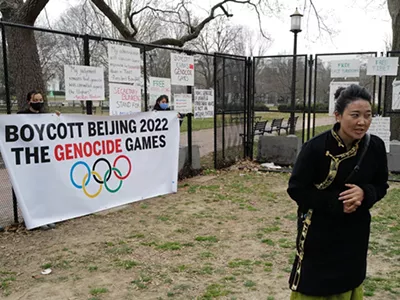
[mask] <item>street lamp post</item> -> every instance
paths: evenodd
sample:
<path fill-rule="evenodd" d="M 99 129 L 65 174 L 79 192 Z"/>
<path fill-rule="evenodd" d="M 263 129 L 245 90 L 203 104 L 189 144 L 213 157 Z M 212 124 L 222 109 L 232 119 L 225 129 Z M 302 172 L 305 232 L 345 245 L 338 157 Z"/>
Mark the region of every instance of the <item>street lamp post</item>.
<path fill-rule="evenodd" d="M 289 133 L 291 134 L 295 134 L 295 117 L 296 101 L 295 96 L 296 98 L 296 79 L 297 57 L 297 34 L 302 31 L 301 28 L 301 19 L 303 15 L 299 13 L 298 9 L 296 7 L 296 11 L 290 16 L 291 18 L 291 27 L 290 31 L 294 33 L 294 46 L 293 55 L 292 78 L 292 87 L 291 91 L 292 93 L 291 98 L 291 102 L 290 125 L 290 129 Z"/>

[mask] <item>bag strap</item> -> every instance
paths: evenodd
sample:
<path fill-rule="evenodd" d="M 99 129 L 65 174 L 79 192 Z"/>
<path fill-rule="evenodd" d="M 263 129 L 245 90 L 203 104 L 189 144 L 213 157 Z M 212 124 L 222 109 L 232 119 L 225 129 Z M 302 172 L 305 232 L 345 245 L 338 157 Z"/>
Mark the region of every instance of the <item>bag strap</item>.
<path fill-rule="evenodd" d="M 366 133 L 365 138 L 365 142 L 360 156 L 358 160 L 356 165 L 348 177 L 346 178 L 345 183 L 348 183 L 351 178 L 359 171 L 360 167 L 360 166 L 367 151 L 369 146 L 371 137 L 369 133 Z"/>

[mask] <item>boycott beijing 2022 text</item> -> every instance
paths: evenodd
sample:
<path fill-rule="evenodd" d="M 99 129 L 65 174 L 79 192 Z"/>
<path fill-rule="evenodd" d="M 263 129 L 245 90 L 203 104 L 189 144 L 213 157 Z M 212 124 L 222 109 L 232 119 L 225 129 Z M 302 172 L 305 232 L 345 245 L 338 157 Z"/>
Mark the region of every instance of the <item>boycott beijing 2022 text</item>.
<path fill-rule="evenodd" d="M 37 124 L 25 124 L 19 127 L 15 125 L 5 125 L 5 138 L 7 143 L 12 143 L 21 140 L 25 142 L 30 142 L 36 139 L 40 141 L 52 140 L 63 140 L 68 139 L 71 143 L 61 144 L 57 144 L 54 148 L 53 156 L 58 161 L 62 161 L 94 156 L 106 155 L 124 152 L 123 148 L 127 151 L 134 151 L 161 148 L 166 147 L 166 136 L 160 132 L 168 131 L 168 118 L 157 118 L 153 119 L 142 119 L 137 123 L 134 119 L 124 120 L 109 120 L 93 121 L 87 122 L 87 137 L 111 137 L 108 139 L 89 141 L 75 142 L 76 139 L 84 137 L 84 122 L 57 123 Z M 27 164 L 48 163 L 52 161 L 49 155 L 50 146 L 35 146 L 33 147 L 16 147 L 11 149 L 15 156 L 15 161 L 16 165 Z M 142 133 L 142 136 L 123 138 L 111 138 L 116 135 L 135 134 Z"/>

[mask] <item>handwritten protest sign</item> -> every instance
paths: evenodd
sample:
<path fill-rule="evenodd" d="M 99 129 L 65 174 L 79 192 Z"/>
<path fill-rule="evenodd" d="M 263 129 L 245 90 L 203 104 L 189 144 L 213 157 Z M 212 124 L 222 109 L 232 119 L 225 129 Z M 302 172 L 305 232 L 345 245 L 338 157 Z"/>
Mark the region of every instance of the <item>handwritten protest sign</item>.
<path fill-rule="evenodd" d="M 171 60 L 170 58 L 171 66 L 171 84 L 175 85 L 194 86 L 194 58 L 195 57 L 181 54 L 171 53 Z"/>
<path fill-rule="evenodd" d="M 336 61 L 331 61 L 331 78 L 342 78 L 355 77 L 359 77 L 360 71 L 360 61 L 358 60 L 334 60 Z"/>
<path fill-rule="evenodd" d="M 398 65 L 398 57 L 370 57 L 372 58 L 368 58 L 367 71 L 367 75 L 373 75 L 382 76 L 389 75 L 395 76 L 397 75 Z"/>
<path fill-rule="evenodd" d="M 65 87 L 66 95 L 64 100 L 78 100 L 82 101 L 91 100 L 105 100 L 104 83 L 104 73 L 102 67 L 96 67 L 76 65 L 64 65 Z"/>
<path fill-rule="evenodd" d="M 214 116 L 214 91 L 210 89 L 211 90 L 203 89 L 195 89 L 194 96 L 194 118 L 213 118 Z"/>
<path fill-rule="evenodd" d="M 192 94 L 174 94 L 174 110 L 179 112 L 182 113 L 192 113 Z"/>
<path fill-rule="evenodd" d="M 393 84 L 392 95 L 392 110 L 399 110 L 400 108 L 400 81 L 393 81 L 392 86 Z"/>
<path fill-rule="evenodd" d="M 138 48 L 123 46 L 112 44 L 108 44 L 109 73 L 109 82 L 130 83 L 134 83 L 140 81 L 141 73 L 140 65 L 141 61 L 140 56 L 140 51 Z"/>
<path fill-rule="evenodd" d="M 329 103 L 329 115 L 332 116 L 334 115 L 335 105 L 335 99 L 334 95 L 338 88 L 342 87 L 346 88 L 352 84 L 358 84 L 358 82 L 338 82 L 332 81 L 330 84 Z"/>
<path fill-rule="evenodd" d="M 110 89 L 110 115 L 121 115 L 130 114 L 141 111 L 141 87 L 137 85 L 133 85 L 119 84 L 110 83 L 109 87 Z"/>
<path fill-rule="evenodd" d="M 149 80 L 149 85 L 148 90 L 149 88 L 150 102 L 150 106 L 154 106 L 158 97 L 162 95 L 167 95 L 170 100 L 171 98 L 171 80 L 168 78 L 150 77 Z"/>
<path fill-rule="evenodd" d="M 371 124 L 369 129 L 368 132 L 375 135 L 379 137 L 383 140 L 385 144 L 386 152 L 389 153 L 390 151 L 390 117 L 374 117 Z"/>

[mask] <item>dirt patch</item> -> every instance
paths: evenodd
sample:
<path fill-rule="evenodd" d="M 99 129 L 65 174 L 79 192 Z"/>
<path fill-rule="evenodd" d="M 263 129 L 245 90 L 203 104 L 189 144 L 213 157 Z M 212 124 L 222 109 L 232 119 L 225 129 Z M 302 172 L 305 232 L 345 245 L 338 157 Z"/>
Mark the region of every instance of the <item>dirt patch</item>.
<path fill-rule="evenodd" d="M 288 277 L 295 251 L 296 205 L 286 194 L 287 174 L 255 172 L 248 169 L 210 174 L 216 176 L 203 181 L 191 179 L 180 182 L 178 193 L 134 203 L 121 210 L 99 215 L 92 215 L 58 224 L 56 229 L 48 231 L 30 231 L 20 230 L 15 233 L 0 233 L 0 294 L 8 299 L 207 299 L 289 299 Z M 379 276 L 387 280 L 398 269 L 399 253 L 387 251 L 397 263 L 386 262 L 382 269 L 382 261 L 386 254 L 373 251 L 370 264 L 372 283 Z M 370 299 L 393 299 L 394 292 L 375 288 Z M 394 213 L 399 214 L 398 206 L 386 208 L 387 203 L 382 203 L 376 212 L 388 218 Z M 43 268 L 51 268 L 53 272 L 49 275 L 39 275 Z M 390 229 L 378 233 L 392 240 Z"/>

